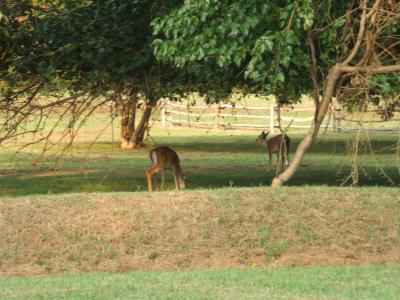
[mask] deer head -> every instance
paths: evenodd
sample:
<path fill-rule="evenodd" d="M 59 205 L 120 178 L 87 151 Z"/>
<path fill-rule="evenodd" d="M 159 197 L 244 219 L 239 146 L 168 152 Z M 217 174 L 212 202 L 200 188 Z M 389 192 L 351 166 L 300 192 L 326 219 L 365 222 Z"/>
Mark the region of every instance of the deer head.
<path fill-rule="evenodd" d="M 261 143 L 265 143 L 265 142 L 267 139 L 268 134 L 270 133 L 269 131 L 265 131 L 263 130 L 256 140 L 256 142 Z"/>
<path fill-rule="evenodd" d="M 185 189 L 187 185 L 187 181 L 186 177 L 182 172 L 182 176 L 177 178 L 179 187 L 181 189 Z"/>

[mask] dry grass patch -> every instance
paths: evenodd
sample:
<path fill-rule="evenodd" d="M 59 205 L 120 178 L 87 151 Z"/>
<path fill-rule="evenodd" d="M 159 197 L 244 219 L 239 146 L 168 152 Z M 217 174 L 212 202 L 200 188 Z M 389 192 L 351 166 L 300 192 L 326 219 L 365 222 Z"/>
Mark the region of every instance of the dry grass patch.
<path fill-rule="evenodd" d="M 175 270 L 199 268 L 222 268 L 309 265 L 331 265 L 385 263 L 400 263 L 400 207 L 397 188 L 305 188 L 283 188 L 275 191 L 269 188 L 251 188 L 189 191 L 185 192 L 80 194 L 9 198 L 0 200 L 0 275 L 7 275 L 111 271 L 118 272 L 137 270 Z"/>

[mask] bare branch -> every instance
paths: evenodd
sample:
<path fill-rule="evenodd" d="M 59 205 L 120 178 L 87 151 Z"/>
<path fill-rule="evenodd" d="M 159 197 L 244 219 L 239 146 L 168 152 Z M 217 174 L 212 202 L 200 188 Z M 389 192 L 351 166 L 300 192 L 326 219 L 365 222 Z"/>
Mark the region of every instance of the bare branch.
<path fill-rule="evenodd" d="M 344 65 L 339 66 L 340 71 L 346 73 L 372 73 L 376 74 L 383 73 L 400 72 L 400 63 L 399 65 L 381 66 L 376 67 L 372 66 L 342 66 Z"/>
<path fill-rule="evenodd" d="M 378 8 L 380 4 L 381 0 L 376 0 L 373 6 L 366 16 L 367 19 L 371 17 L 374 14 Z"/>
<path fill-rule="evenodd" d="M 318 64 L 317 60 L 315 47 L 314 43 L 311 29 L 308 29 L 307 34 L 307 42 L 309 46 L 310 49 L 312 62 L 313 66 L 311 70 L 311 77 L 313 85 L 313 95 L 314 101 L 316 108 L 316 112 L 315 116 L 319 115 L 318 114 L 319 106 L 320 102 L 319 95 L 319 87 L 317 78 L 318 74 Z"/>
<path fill-rule="evenodd" d="M 358 52 L 360 48 L 365 30 L 366 23 L 367 19 L 367 15 L 366 11 L 367 1 L 363 0 L 362 7 L 362 14 L 360 22 L 360 26 L 355 45 L 354 46 L 351 52 L 347 58 L 343 61 L 343 65 L 346 65 L 350 63 L 354 58 Z"/>

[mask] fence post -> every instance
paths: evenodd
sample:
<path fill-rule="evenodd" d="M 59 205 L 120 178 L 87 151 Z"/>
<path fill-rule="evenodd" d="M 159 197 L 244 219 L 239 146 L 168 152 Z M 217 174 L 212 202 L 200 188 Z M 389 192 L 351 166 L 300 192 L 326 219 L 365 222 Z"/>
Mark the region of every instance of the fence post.
<path fill-rule="evenodd" d="M 167 101 L 164 97 L 162 100 L 161 118 L 161 124 L 163 128 L 165 128 L 167 123 L 167 114 L 166 109 Z"/>
<path fill-rule="evenodd" d="M 221 116 L 220 116 L 222 109 L 222 103 L 223 102 L 219 101 L 216 108 L 215 119 L 215 125 L 214 125 L 216 129 L 220 129 L 224 127 L 224 125 L 220 123 Z"/>
<path fill-rule="evenodd" d="M 274 133 L 275 115 L 275 108 L 273 103 L 271 103 L 270 106 L 270 132 L 273 133 Z"/>
<path fill-rule="evenodd" d="M 335 113 L 333 110 L 332 123 L 332 128 L 331 126 L 332 132 L 334 132 L 335 134 L 336 130 L 336 118 Z"/>
<path fill-rule="evenodd" d="M 219 105 L 218 103 L 219 109 L 219 122 L 218 124 L 220 129 L 225 130 L 225 122 L 224 118 L 226 117 L 222 116 L 221 115 L 221 111 L 222 113 L 225 107 L 224 103 L 220 101 L 219 100 Z"/>
<path fill-rule="evenodd" d="M 190 111 L 191 113 L 190 108 L 190 103 L 188 99 L 187 102 L 187 107 L 186 105 L 187 113 L 187 126 L 190 127 L 191 127 L 190 120 Z"/>
<path fill-rule="evenodd" d="M 343 113 L 342 109 L 339 108 L 335 108 L 334 111 L 333 115 L 334 125 L 334 132 L 341 132 L 342 122 L 341 123 L 343 116 L 344 113 Z"/>
<path fill-rule="evenodd" d="M 342 127 L 342 120 L 340 117 L 337 121 L 337 130 L 340 134 Z"/>

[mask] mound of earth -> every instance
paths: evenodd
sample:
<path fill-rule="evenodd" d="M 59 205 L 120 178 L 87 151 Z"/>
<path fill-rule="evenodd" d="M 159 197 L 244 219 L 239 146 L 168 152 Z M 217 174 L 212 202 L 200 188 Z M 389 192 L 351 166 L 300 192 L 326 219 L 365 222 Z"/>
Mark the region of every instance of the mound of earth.
<path fill-rule="evenodd" d="M 398 189 L 358 188 L 285 188 L 274 190 L 267 188 L 237 188 L 178 192 L 78 194 L 7 198 L 2 198 L 0 202 L 0 276 L 45 274 L 52 273 L 148 271 L 161 270 L 177 270 L 199 268 L 244 268 L 255 267 L 400 263 L 400 239 L 399 228 L 400 205 L 398 199 Z"/>

